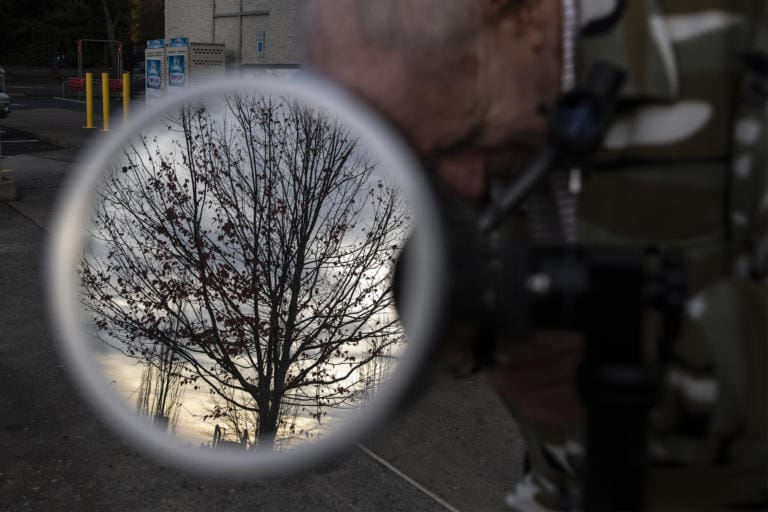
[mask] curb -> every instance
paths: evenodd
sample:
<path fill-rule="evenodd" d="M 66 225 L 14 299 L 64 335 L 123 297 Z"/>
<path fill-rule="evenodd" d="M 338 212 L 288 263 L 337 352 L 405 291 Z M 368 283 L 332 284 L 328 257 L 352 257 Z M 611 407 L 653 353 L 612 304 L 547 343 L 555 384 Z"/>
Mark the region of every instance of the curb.
<path fill-rule="evenodd" d="M 36 132 L 32 130 L 22 130 L 36 137 L 42 141 L 59 147 L 63 149 L 75 149 L 83 147 L 95 133 L 101 133 L 96 129 L 92 129 L 80 128 L 79 130 L 82 135 L 77 140 L 73 140 L 73 138 L 60 138 L 59 136 L 51 135 L 44 133 Z"/>
<path fill-rule="evenodd" d="M 14 125 L 8 124 L 9 127 L 30 135 L 38 139 L 43 142 L 57 146 L 63 149 L 76 149 L 81 148 L 86 145 L 94 134 L 100 133 L 98 129 L 77 128 L 69 131 L 70 136 L 62 136 L 24 126 Z"/>

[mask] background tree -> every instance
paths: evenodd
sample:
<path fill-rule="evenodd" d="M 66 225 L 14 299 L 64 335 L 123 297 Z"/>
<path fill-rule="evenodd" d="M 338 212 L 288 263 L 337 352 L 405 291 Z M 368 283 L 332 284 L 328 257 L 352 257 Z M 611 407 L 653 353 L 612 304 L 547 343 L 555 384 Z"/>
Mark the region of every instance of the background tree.
<path fill-rule="evenodd" d="M 136 405 L 139 414 L 149 417 L 153 423 L 161 430 L 174 432 L 177 424 L 184 391 L 183 365 L 170 345 L 164 345 L 155 357 L 146 360 L 137 392 Z"/>
<path fill-rule="evenodd" d="M 82 300 L 103 340 L 130 357 L 153 361 L 170 349 L 183 366 L 183 381 L 197 388 L 203 384 L 229 406 L 258 416 L 257 436 L 271 445 L 286 407 L 296 407 L 320 421 L 329 408 L 358 407 L 365 390 L 371 390 L 371 363 L 395 358 L 403 340 L 389 287 L 395 257 L 408 229 L 409 214 L 396 187 L 379 176 L 376 162 L 347 129 L 321 112 L 309 110 L 287 100 L 256 96 L 227 98 L 222 105 L 197 105 L 186 108 L 154 133 L 142 135 L 124 151 L 123 161 L 111 169 L 98 190 L 92 224 L 94 242 L 81 261 Z"/>
<path fill-rule="evenodd" d="M 134 44 L 143 46 L 146 41 L 150 39 L 155 39 L 164 37 L 165 29 L 165 4 L 164 0 L 131 0 L 131 28 L 130 39 Z"/>
<path fill-rule="evenodd" d="M 131 4 L 125 0 L 100 0 L 100 4 L 103 14 L 103 19 L 105 28 L 106 40 L 113 41 L 119 40 L 117 31 L 118 27 L 129 28 L 129 19 L 131 12 Z M 117 70 L 117 49 L 115 43 L 111 42 L 108 45 L 108 56 L 113 70 Z"/>
<path fill-rule="evenodd" d="M 164 37 L 164 0 L 37 0 L 33 2 L 20 2 L 16 0 L 0 0 L 0 64 L 7 65 L 17 64 L 53 67 L 56 73 L 60 61 L 53 56 L 64 54 L 64 67 L 75 66 L 76 42 L 80 38 L 99 39 L 116 39 L 122 41 L 126 48 L 126 61 L 130 59 L 130 46 L 143 47 L 147 39 Z M 105 48 L 90 47 L 86 54 L 86 66 L 100 66 L 109 61 L 114 69 L 115 48 L 104 55 Z"/>

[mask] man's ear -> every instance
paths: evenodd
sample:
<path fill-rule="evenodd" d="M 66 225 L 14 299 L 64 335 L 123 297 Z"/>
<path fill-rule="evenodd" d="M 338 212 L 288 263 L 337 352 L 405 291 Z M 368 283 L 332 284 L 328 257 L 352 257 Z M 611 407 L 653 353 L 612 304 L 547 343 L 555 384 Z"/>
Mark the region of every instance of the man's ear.
<path fill-rule="evenodd" d="M 481 0 L 483 17 L 486 24 L 500 30 L 513 33 L 516 38 L 526 37 L 535 51 L 539 51 L 543 43 L 543 31 L 546 24 L 551 20 L 546 16 L 546 3 L 555 0 Z"/>

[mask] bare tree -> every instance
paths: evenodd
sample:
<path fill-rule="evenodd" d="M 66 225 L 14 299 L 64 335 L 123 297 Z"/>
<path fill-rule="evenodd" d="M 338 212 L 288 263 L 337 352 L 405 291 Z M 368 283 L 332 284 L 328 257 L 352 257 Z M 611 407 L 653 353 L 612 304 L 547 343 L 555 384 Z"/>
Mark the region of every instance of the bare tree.
<path fill-rule="evenodd" d="M 257 413 L 233 405 L 233 403 L 241 401 L 242 397 L 236 400 L 233 395 L 228 401 L 223 399 L 218 395 L 211 395 L 202 417 L 203 421 L 215 420 L 219 434 L 217 439 L 216 430 L 210 446 L 215 447 L 219 441 L 238 443 L 242 446 L 248 446 L 255 443 L 256 439 L 251 440 L 251 433 L 258 433 L 259 417 Z M 311 439 L 316 439 L 321 433 L 319 427 L 323 416 L 313 416 L 310 412 L 311 421 L 300 422 L 299 407 L 291 404 L 282 403 L 277 428 L 281 435 L 275 439 L 275 447 L 288 446 Z M 232 395 L 237 394 L 236 390 L 230 389 Z M 313 424 L 317 419 L 317 425 Z"/>
<path fill-rule="evenodd" d="M 116 77 L 121 76 L 122 70 L 117 68 L 117 49 L 114 42 L 117 37 L 117 28 L 130 14 L 130 4 L 124 0 L 120 0 L 116 2 L 108 0 L 99 0 L 103 11 L 106 37 L 110 42 L 108 44 L 109 58 Z"/>
<path fill-rule="evenodd" d="M 147 360 L 141 375 L 136 402 L 137 412 L 150 418 L 153 424 L 164 431 L 175 431 L 184 390 L 183 385 L 184 380 L 182 374 L 183 366 L 175 352 L 170 346 L 164 345 L 156 356 Z"/>
<path fill-rule="evenodd" d="M 145 40 L 159 38 L 164 34 L 165 12 L 165 0 L 130 0 L 130 39 L 135 44 L 143 44 Z"/>
<path fill-rule="evenodd" d="M 141 135 L 123 151 L 122 160 L 110 170 L 97 191 L 91 229 L 93 242 L 81 259 L 82 304 L 95 323 L 101 339 L 132 358 L 154 361 L 170 352 L 182 363 L 183 382 L 196 388 L 206 386 L 230 407 L 258 415 L 257 435 L 261 444 L 273 445 L 285 406 L 304 411 L 320 420 L 327 409 L 359 406 L 363 391 L 371 389 L 371 364 L 395 358 L 404 340 L 389 288 L 395 257 L 409 229 L 410 215 L 396 187 L 381 176 L 377 163 L 349 130 L 327 115 L 281 98 L 254 95 L 229 97 L 216 105 L 189 105 L 155 132 Z"/>

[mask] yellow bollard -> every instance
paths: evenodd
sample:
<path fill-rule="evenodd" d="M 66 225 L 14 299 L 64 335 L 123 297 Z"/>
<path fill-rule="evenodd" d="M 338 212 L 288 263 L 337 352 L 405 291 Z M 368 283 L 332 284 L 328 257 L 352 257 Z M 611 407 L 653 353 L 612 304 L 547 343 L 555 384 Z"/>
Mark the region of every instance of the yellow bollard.
<path fill-rule="evenodd" d="M 93 73 L 85 73 L 85 85 L 86 107 L 86 124 L 85 128 L 90 129 L 94 129 L 93 116 Z"/>
<path fill-rule="evenodd" d="M 122 76 L 122 85 L 123 107 L 123 121 L 125 124 L 128 120 L 129 114 L 130 92 L 130 72 L 124 72 Z"/>
<path fill-rule="evenodd" d="M 102 131 L 107 132 L 109 131 L 110 103 L 109 90 L 109 73 L 102 73 L 101 77 L 102 87 L 102 107 L 103 127 Z"/>

